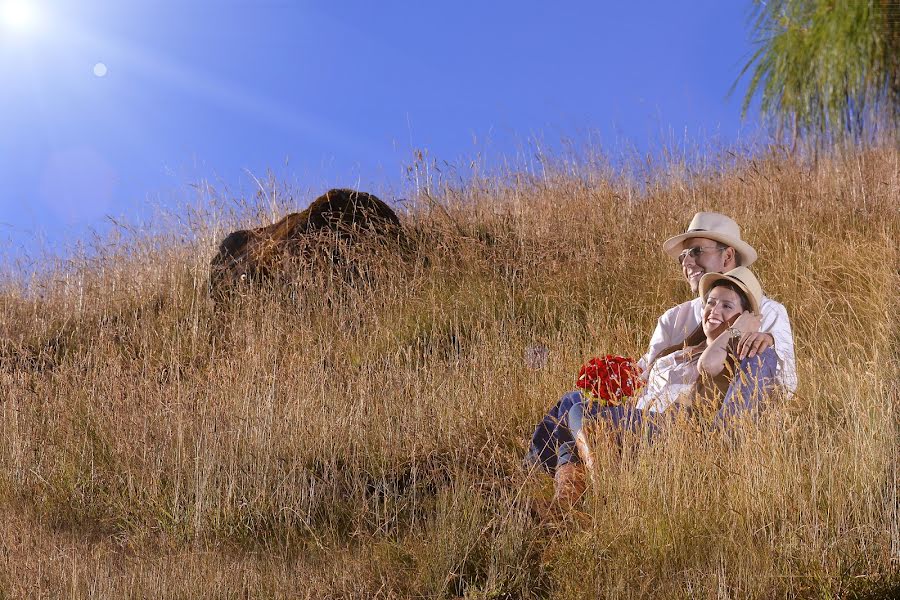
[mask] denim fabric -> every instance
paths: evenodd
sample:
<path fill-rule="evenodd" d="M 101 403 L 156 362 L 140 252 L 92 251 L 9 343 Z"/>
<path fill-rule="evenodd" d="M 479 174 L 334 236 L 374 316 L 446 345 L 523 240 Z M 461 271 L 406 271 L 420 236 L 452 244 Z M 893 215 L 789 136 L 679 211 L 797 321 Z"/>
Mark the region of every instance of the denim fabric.
<path fill-rule="evenodd" d="M 774 349 L 769 348 L 754 358 L 746 358 L 741 361 L 739 369 L 727 392 L 722 405 L 715 418 L 714 426 L 718 428 L 727 427 L 730 421 L 747 416 L 755 419 L 765 407 L 761 405 L 764 395 L 778 386 L 777 373 L 778 359 Z"/>
<path fill-rule="evenodd" d="M 552 474 L 560 467 L 570 462 L 579 462 L 575 446 L 575 437 L 586 419 L 604 419 L 619 431 L 645 432 L 651 441 L 661 426 L 675 416 L 672 410 L 662 413 L 653 413 L 623 406 L 601 406 L 585 397 L 580 391 L 573 391 L 566 394 L 550 409 L 537 426 L 533 434 L 529 451 L 525 458 L 525 465 L 540 466 Z M 765 392 L 776 386 L 777 354 L 770 348 L 756 357 L 744 359 L 724 398 L 723 403 L 714 420 L 714 427 L 727 428 L 730 421 L 745 415 L 755 417 L 763 407 L 759 404 Z"/>
<path fill-rule="evenodd" d="M 575 434 L 580 428 L 584 415 L 595 416 L 599 406 L 595 403 L 588 403 L 580 391 L 573 391 L 566 394 L 550 409 L 537 426 L 533 435 L 529 451 L 525 458 L 525 463 L 531 465 L 540 465 L 552 474 L 559 467 L 576 459 L 575 448 Z M 576 421 L 571 423 L 570 417 Z"/>
<path fill-rule="evenodd" d="M 580 391 L 573 391 L 564 395 L 548 412 L 537 426 L 533 435 L 529 451 L 525 458 L 525 464 L 535 466 L 539 465 L 552 474 L 560 467 L 570 462 L 579 462 L 575 443 L 575 437 L 582 427 L 585 419 L 597 420 L 604 419 L 620 430 L 640 431 L 645 420 L 654 421 L 649 417 L 645 417 L 640 410 L 624 406 L 602 406 L 597 402 L 591 400 Z M 654 433 L 656 428 L 654 424 L 648 423 L 650 436 Z"/>

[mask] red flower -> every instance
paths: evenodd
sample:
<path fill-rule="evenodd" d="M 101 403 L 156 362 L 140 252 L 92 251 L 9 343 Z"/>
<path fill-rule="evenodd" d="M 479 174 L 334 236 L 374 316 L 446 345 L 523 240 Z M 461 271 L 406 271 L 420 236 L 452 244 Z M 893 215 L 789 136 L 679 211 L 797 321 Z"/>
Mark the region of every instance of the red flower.
<path fill-rule="evenodd" d="M 632 396 L 641 386 L 643 382 L 639 379 L 640 369 L 632 359 L 619 356 L 607 355 L 602 358 L 592 358 L 581 367 L 576 382 L 576 387 L 589 393 L 596 399 L 602 400 L 609 404 L 616 405 L 620 404 L 623 398 Z"/>

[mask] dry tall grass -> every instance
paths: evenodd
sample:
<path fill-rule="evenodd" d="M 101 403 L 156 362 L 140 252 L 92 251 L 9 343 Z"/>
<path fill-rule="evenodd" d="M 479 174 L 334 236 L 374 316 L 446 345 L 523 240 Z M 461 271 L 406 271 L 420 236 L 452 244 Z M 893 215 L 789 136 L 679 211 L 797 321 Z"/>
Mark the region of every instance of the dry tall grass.
<path fill-rule="evenodd" d="M 365 289 L 305 288 L 242 302 L 218 319 L 205 300 L 207 263 L 223 223 L 119 242 L 88 258 L 39 277 L 26 289 L 13 278 L 2 285 L 0 319 L 0 598 L 119 597 L 226 598 L 230 597 L 711 598 L 846 597 L 897 590 L 900 567 L 900 511 L 898 507 L 898 234 L 900 230 L 900 152 L 885 149 L 806 166 L 784 158 L 735 159 L 699 173 L 676 163 L 647 169 L 650 178 L 617 176 L 599 160 L 545 162 L 541 175 L 510 175 L 454 186 L 427 181 L 406 220 L 429 260 L 404 270 L 386 262 L 375 285 Z M 660 313 L 689 294 L 676 268 L 658 248 L 700 209 L 721 210 L 740 222 L 762 257 L 756 268 L 768 294 L 788 306 L 795 331 L 801 385 L 796 397 L 776 407 L 766 422 L 743 432 L 739 443 L 683 431 L 617 460 L 607 457 L 580 521 L 546 522 L 533 516 L 532 501 L 548 497 L 550 482 L 519 465 L 535 421 L 571 384 L 582 359 L 601 352 L 639 355 Z M 545 369 L 526 369 L 522 352 L 534 343 L 551 349 Z"/>

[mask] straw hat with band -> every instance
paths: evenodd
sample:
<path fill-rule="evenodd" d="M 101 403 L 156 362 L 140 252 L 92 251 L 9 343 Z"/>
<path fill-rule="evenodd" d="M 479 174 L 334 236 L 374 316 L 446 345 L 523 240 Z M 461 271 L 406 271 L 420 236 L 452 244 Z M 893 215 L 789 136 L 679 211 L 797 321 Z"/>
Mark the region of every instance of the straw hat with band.
<path fill-rule="evenodd" d="M 734 248 L 737 253 L 737 264 L 745 267 L 751 265 L 757 258 L 757 253 L 751 245 L 741 239 L 740 227 L 730 218 L 719 213 L 709 212 L 700 212 L 695 214 L 686 232 L 668 239 L 663 244 L 664 251 L 672 257 L 677 259 L 682 251 L 686 249 L 684 245 L 685 240 L 692 238 L 705 238 L 713 240 Z"/>
<path fill-rule="evenodd" d="M 699 285 L 700 295 L 705 305 L 705 303 L 709 292 L 717 281 L 726 280 L 735 284 L 744 292 L 749 301 L 752 313 L 756 314 L 760 314 L 760 307 L 763 294 L 761 286 L 754 274 L 748 268 L 741 266 L 725 273 L 706 273 L 700 280 Z"/>

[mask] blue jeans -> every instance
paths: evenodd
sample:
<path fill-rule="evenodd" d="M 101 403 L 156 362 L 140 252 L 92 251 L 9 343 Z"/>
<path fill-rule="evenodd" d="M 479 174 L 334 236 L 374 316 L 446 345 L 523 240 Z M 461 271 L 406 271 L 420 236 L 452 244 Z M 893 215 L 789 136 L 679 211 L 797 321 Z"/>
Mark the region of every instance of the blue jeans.
<path fill-rule="evenodd" d="M 601 406 L 598 402 L 589 400 L 581 391 L 573 391 L 564 395 L 555 406 L 551 408 L 538 425 L 532 437 L 531 445 L 524 462 L 530 465 L 540 465 L 551 474 L 567 463 L 580 462 L 576 449 L 575 438 L 581 430 L 586 419 L 595 420 L 605 419 L 618 431 L 640 431 L 645 420 L 648 421 L 648 434 L 652 435 L 657 430 L 650 415 L 645 416 L 640 410 L 624 406 Z"/>
<path fill-rule="evenodd" d="M 618 432 L 645 432 L 651 441 L 662 426 L 676 415 L 671 411 L 660 413 L 646 412 L 626 406 L 601 406 L 596 402 L 591 401 L 580 391 L 573 391 L 566 394 L 547 412 L 534 431 L 529 451 L 525 458 L 526 465 L 539 465 L 552 474 L 560 467 L 570 462 L 579 462 L 575 440 L 586 419 L 604 419 Z M 713 428 L 727 428 L 733 419 L 746 415 L 755 416 L 762 408 L 758 402 L 766 392 L 775 386 L 775 376 L 777 365 L 777 357 L 773 349 L 769 348 L 757 357 L 744 359 L 731 383 L 713 422 Z"/>

